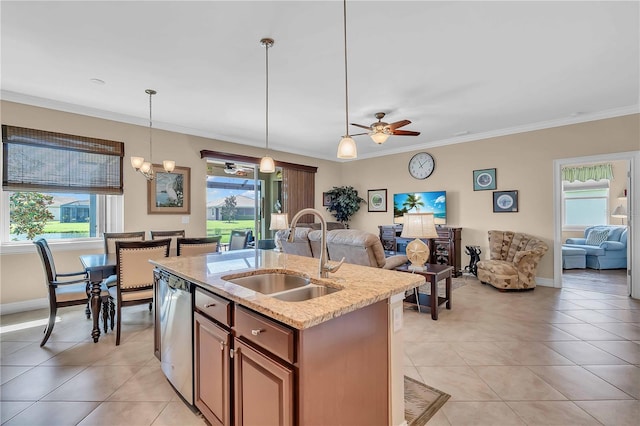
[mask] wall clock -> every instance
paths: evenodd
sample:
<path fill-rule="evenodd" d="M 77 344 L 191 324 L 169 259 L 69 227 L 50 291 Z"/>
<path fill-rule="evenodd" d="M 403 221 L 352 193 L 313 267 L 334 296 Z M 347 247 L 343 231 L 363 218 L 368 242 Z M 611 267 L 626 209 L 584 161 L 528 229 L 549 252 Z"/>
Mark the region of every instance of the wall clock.
<path fill-rule="evenodd" d="M 408 169 L 411 176 L 417 179 L 425 179 L 429 177 L 433 172 L 435 168 L 435 162 L 433 157 L 429 154 L 425 152 L 420 153 L 416 154 L 409 160 Z"/>

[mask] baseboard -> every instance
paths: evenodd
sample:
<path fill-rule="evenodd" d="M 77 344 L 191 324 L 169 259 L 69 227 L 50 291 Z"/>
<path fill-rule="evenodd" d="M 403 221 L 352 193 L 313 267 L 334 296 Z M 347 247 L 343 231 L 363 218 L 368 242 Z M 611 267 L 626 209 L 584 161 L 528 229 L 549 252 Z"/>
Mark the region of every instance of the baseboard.
<path fill-rule="evenodd" d="M 555 287 L 553 279 L 536 277 L 535 280 L 537 286 L 554 287 Z"/>
<path fill-rule="evenodd" d="M 41 309 L 49 307 L 49 303 L 47 298 L 42 298 L 38 299 L 34 299 L 18 302 L 3 304 L 0 305 L 0 315 L 12 314 L 15 313 Z"/>

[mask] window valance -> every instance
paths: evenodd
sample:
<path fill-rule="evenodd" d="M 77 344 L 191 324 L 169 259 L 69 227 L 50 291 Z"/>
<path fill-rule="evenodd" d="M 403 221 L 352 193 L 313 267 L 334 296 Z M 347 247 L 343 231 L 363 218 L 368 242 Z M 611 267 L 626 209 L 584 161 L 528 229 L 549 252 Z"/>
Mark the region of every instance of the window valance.
<path fill-rule="evenodd" d="M 99 194 L 123 194 L 122 164 L 124 155 L 124 143 L 12 126 L 2 125 L 3 163 L 3 189 L 13 191 L 74 192 L 85 192 Z"/>
<path fill-rule="evenodd" d="M 611 164 L 607 163 L 608 164 L 599 164 L 587 166 L 573 167 L 566 167 L 562 168 L 562 180 L 565 181 L 572 182 L 576 181 L 585 182 L 588 180 L 592 180 L 597 181 L 605 179 L 611 180 L 613 177 L 613 170 Z"/>

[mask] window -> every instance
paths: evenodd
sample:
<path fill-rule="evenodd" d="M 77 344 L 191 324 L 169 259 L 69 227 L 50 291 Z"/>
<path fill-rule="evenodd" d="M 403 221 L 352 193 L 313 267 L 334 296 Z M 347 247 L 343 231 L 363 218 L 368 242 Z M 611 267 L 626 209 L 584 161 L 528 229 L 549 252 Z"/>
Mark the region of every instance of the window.
<path fill-rule="evenodd" d="M 0 241 L 3 245 L 23 243 L 38 236 L 53 240 L 83 240 L 101 237 L 103 232 L 116 232 L 122 230 L 123 205 L 122 196 L 122 161 L 124 154 L 124 143 L 118 142 L 2 125 L 3 156 L 2 160 L 3 170 L 2 195 L 0 199 L 0 213 L 3 220 L 0 232 Z"/>
<path fill-rule="evenodd" d="M 608 224 L 608 220 L 609 180 L 604 179 L 599 181 L 573 182 L 574 183 L 563 182 L 563 229 L 568 230 L 580 230 L 592 225 L 604 225 Z"/>

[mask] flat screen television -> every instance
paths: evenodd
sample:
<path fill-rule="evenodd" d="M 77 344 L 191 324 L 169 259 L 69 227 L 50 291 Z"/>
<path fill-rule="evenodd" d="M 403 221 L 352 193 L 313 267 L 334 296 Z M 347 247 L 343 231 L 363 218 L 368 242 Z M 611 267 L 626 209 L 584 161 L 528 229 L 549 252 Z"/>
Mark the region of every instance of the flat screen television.
<path fill-rule="evenodd" d="M 399 224 L 403 223 L 403 217 L 404 213 L 409 213 L 430 212 L 434 213 L 434 220 L 436 225 L 442 225 L 446 224 L 446 191 L 433 191 L 429 192 L 419 192 L 394 194 L 393 199 L 394 219 L 394 223 Z"/>

